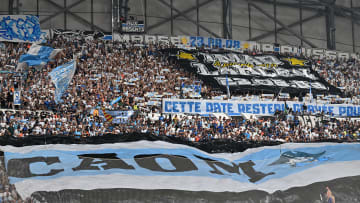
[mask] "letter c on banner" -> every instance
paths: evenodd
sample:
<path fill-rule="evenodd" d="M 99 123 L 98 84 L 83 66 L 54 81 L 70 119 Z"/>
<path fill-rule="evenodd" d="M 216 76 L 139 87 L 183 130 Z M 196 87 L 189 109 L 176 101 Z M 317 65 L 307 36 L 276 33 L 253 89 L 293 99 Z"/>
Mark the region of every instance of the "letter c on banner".
<path fill-rule="evenodd" d="M 171 104 L 171 102 L 169 101 L 165 101 L 165 113 L 171 112 L 171 108 L 169 107 Z"/>

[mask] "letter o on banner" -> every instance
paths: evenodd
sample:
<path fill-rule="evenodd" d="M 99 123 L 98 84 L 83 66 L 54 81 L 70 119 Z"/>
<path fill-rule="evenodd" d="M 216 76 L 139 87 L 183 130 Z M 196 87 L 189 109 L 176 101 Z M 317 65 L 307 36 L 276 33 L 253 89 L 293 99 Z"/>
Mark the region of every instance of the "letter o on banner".
<path fill-rule="evenodd" d="M 184 172 L 188 171 L 199 170 L 198 169 L 191 160 L 184 156 L 178 155 L 158 154 L 148 154 L 144 155 L 137 155 L 133 158 L 140 167 L 154 171 L 163 172 Z M 168 170 L 170 169 L 165 169 L 159 165 L 156 161 L 156 158 L 165 158 L 169 160 L 174 167 L 176 169 Z"/>

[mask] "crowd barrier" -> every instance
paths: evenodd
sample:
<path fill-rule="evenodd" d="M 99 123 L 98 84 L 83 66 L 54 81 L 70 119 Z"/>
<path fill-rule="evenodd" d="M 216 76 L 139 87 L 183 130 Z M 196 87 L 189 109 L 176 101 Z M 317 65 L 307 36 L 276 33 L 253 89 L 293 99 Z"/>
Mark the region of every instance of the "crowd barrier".
<path fill-rule="evenodd" d="M 29 136 L 21 138 L 17 138 L 12 136 L 4 136 L 0 137 L 0 145 L 4 146 L 6 145 L 10 145 L 18 147 L 27 146 L 37 145 L 54 144 L 104 144 L 108 143 L 131 142 L 143 140 L 154 141 L 163 141 L 178 144 L 188 145 L 209 153 L 227 153 L 242 152 L 249 148 L 253 148 L 265 146 L 272 146 L 279 145 L 283 142 L 277 141 L 236 141 L 228 139 L 219 139 L 207 141 L 195 142 L 190 141 L 180 138 L 176 137 L 162 136 L 157 136 L 149 134 L 143 133 L 132 133 L 128 134 L 124 134 L 120 135 L 113 134 L 109 134 L 102 136 L 83 137 L 73 136 L 48 135 L 46 136 Z M 328 139 L 324 140 L 320 140 L 317 142 L 342 142 L 341 140 L 335 139 Z"/>

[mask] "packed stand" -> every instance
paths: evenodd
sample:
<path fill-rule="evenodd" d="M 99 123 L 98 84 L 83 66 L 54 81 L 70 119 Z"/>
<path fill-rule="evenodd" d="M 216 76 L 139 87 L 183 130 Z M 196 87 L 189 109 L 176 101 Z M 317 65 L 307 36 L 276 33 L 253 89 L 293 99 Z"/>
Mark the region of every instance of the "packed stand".
<path fill-rule="evenodd" d="M 156 44 L 146 45 L 131 43 L 123 43 L 98 40 L 90 41 L 83 38 L 70 38 L 61 36 L 49 42 L 47 46 L 64 49 L 54 61 L 50 62 L 43 67 L 30 67 L 26 75 L 21 75 L 11 72 L 0 74 L 0 88 L 1 92 L 0 103 L 2 109 L 17 109 L 0 111 L 0 135 L 21 137 L 29 135 L 40 135 L 89 136 L 104 135 L 108 133 L 118 134 L 135 132 L 150 133 L 157 135 L 175 136 L 194 141 L 213 139 L 256 140 L 312 141 L 324 138 L 331 138 L 353 140 L 359 138 L 359 121 L 355 120 L 337 121 L 327 125 L 323 124 L 312 126 L 298 120 L 296 115 L 289 114 L 293 119 L 275 117 L 266 119 L 260 118 L 243 119 L 245 118 L 187 116 L 173 115 L 169 116 L 161 115 L 160 105 L 162 98 L 196 98 L 200 96 L 191 91 L 185 91 L 186 87 L 195 83 L 201 85 L 200 97 L 210 99 L 226 98 L 223 92 L 214 90 L 197 79 L 195 75 L 182 70 L 180 66 L 169 61 L 159 50 L 170 46 Z M 353 104 L 358 103 L 359 87 L 359 62 L 354 61 L 342 62 L 331 62 L 325 61 L 316 61 L 315 69 L 332 84 L 338 87 L 342 87 Z M 55 88 L 50 79 L 49 72 L 58 66 L 73 59 L 77 59 L 77 69 L 70 85 L 62 97 L 64 102 L 57 105 L 54 100 Z M 20 56 L 29 49 L 29 45 L 21 43 L 6 43 L 6 49 L 1 50 L 0 56 L 0 67 L 16 67 Z M 99 113 L 103 107 L 109 110 L 131 110 L 136 113 L 124 123 L 114 124 L 105 121 Z M 249 93 L 242 95 L 232 95 L 232 99 L 241 100 L 272 100 L 277 95 L 255 95 Z M 13 94 L 16 89 L 21 89 L 21 107 L 13 105 Z M 116 104 L 110 105 L 111 101 L 118 97 L 122 97 Z M 298 98 L 286 98 L 286 100 L 298 101 Z M 340 101 L 334 99 L 330 102 L 336 103 Z"/>

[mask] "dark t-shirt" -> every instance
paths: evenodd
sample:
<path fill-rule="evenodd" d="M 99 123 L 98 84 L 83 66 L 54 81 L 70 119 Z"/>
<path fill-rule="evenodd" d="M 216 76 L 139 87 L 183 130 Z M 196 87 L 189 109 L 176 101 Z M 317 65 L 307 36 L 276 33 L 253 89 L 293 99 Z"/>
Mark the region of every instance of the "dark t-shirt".
<path fill-rule="evenodd" d="M 14 101 L 13 100 L 13 94 L 10 90 L 10 92 L 8 92 L 7 98 L 8 102 Z"/>

